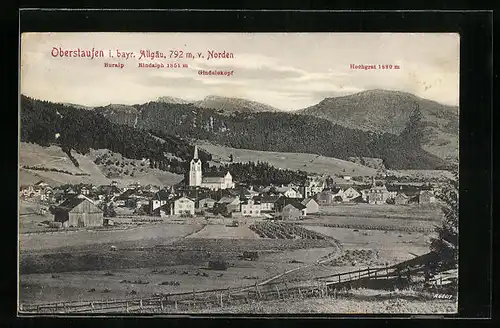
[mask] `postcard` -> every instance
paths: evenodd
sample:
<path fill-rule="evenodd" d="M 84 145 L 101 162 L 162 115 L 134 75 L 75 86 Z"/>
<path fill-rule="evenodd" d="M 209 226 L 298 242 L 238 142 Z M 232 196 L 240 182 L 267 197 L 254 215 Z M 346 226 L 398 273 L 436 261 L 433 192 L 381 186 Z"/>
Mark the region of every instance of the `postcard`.
<path fill-rule="evenodd" d="M 21 35 L 19 126 L 18 307 L 19 315 L 184 314 L 449 314 L 458 312 L 458 220 L 459 34 L 446 33 L 57 33 L 25 33 Z"/>

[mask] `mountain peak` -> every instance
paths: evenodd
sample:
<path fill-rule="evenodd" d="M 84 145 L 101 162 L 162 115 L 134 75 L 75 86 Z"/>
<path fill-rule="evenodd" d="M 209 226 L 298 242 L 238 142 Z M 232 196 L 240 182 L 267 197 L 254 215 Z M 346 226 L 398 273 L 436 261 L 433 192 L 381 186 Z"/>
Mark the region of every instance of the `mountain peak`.
<path fill-rule="evenodd" d="M 190 103 L 189 101 L 179 98 L 168 96 L 160 96 L 162 97 L 158 97 L 156 101 L 158 102 L 176 104 L 186 104 Z"/>
<path fill-rule="evenodd" d="M 253 113 L 256 112 L 277 112 L 281 110 L 262 103 L 241 98 L 228 97 L 212 95 L 208 95 L 203 100 L 195 102 L 195 105 L 202 108 L 212 109 L 216 110 L 221 113 L 226 114 L 231 114 L 237 112 Z"/>

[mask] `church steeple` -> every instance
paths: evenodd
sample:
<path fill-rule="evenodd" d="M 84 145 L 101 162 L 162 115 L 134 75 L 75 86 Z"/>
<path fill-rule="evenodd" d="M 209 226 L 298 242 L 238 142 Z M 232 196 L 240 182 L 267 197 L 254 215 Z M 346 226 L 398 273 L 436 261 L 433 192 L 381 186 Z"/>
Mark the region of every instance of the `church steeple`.
<path fill-rule="evenodd" d="M 201 186 L 202 182 L 202 165 L 201 161 L 198 157 L 198 151 L 197 146 L 195 146 L 193 158 L 191 161 L 190 165 L 189 178 L 189 185 L 192 186 Z"/>
<path fill-rule="evenodd" d="M 193 159 L 195 160 L 198 159 L 198 150 L 196 145 L 195 146 Z"/>

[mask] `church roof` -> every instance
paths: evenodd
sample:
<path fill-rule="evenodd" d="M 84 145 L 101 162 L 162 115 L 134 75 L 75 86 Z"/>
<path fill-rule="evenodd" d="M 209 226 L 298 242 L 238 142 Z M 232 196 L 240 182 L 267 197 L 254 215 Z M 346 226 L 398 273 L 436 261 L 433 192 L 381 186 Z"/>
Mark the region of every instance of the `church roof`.
<path fill-rule="evenodd" d="M 203 174 L 203 178 L 207 177 L 210 178 L 215 178 L 215 177 L 219 178 L 223 178 L 228 173 L 216 172 L 207 172 Z"/>

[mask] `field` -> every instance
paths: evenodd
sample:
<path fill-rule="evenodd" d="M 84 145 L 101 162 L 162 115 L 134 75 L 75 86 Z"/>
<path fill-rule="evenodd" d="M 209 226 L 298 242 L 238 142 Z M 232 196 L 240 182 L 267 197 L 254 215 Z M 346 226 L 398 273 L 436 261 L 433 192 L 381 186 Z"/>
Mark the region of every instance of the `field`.
<path fill-rule="evenodd" d="M 320 206 L 320 216 L 340 216 L 368 218 L 385 218 L 408 219 L 436 221 L 440 221 L 443 215 L 437 203 L 427 204 L 401 205 L 392 205 L 386 204 L 376 205 L 360 203 L 361 204 L 342 204 L 330 206 Z"/>
<path fill-rule="evenodd" d="M 238 227 L 230 227 L 226 225 L 208 225 L 198 232 L 187 237 L 190 238 L 213 238 L 216 236 L 221 239 L 228 238 L 232 239 L 236 238 L 241 239 L 256 239 L 260 237 L 256 234 L 245 225 L 242 225 Z"/>
<path fill-rule="evenodd" d="M 64 247 L 86 246 L 90 246 L 102 244 L 112 244 L 118 246 L 122 244 L 133 244 L 137 246 L 143 246 L 159 244 L 172 241 L 198 231 L 203 226 L 195 225 L 157 224 L 153 225 L 145 225 L 122 230 L 111 230 L 105 231 L 95 230 L 59 231 L 51 233 L 29 234 L 19 234 L 19 245 L 21 252 L 28 251 L 59 249 L 64 245 Z"/>
<path fill-rule="evenodd" d="M 428 253 L 428 241 L 433 233 L 424 231 L 408 231 L 410 227 L 431 229 L 440 219 L 438 209 L 433 207 L 342 205 L 323 208 L 320 215 L 296 222 L 299 230 L 289 229 L 287 223 L 274 223 L 265 229 L 273 232 L 272 237 L 260 236 L 248 227 L 257 221 L 231 228 L 225 224 L 208 224 L 205 219 L 182 224 L 167 223 L 147 224 L 109 231 L 82 230 L 70 232 L 20 235 L 20 299 L 23 304 L 76 300 L 119 299 L 134 297 L 150 297 L 156 293 L 188 292 L 219 288 L 235 288 L 269 282 L 285 282 L 291 285 L 318 277 L 370 267 L 382 267 Z M 399 301 L 385 300 L 381 303 L 365 298 L 355 299 L 351 298 L 333 304 L 326 299 L 303 301 L 308 305 L 299 311 L 293 301 L 282 302 L 290 306 L 270 305 L 272 313 L 291 311 L 298 313 L 310 311 L 317 305 L 320 312 L 353 311 L 357 303 L 363 311 L 376 312 L 375 304 L 400 306 L 403 312 L 425 309 L 425 302 L 403 299 Z M 222 259 L 229 265 L 226 271 L 209 270 L 208 262 L 215 259 Z M 245 311 L 269 311 L 260 303 L 243 305 L 233 310 L 241 313 Z M 258 258 L 253 261 L 242 259 L 244 251 L 258 251 Z M 23 210 L 29 212 L 33 206 L 24 203 Z M 231 313 L 233 309 L 222 308 L 218 311 Z M 346 225 L 340 228 L 327 225 Z M 109 245 L 115 245 L 118 249 L 112 250 Z M 362 230 L 356 226 L 368 226 Z"/>

